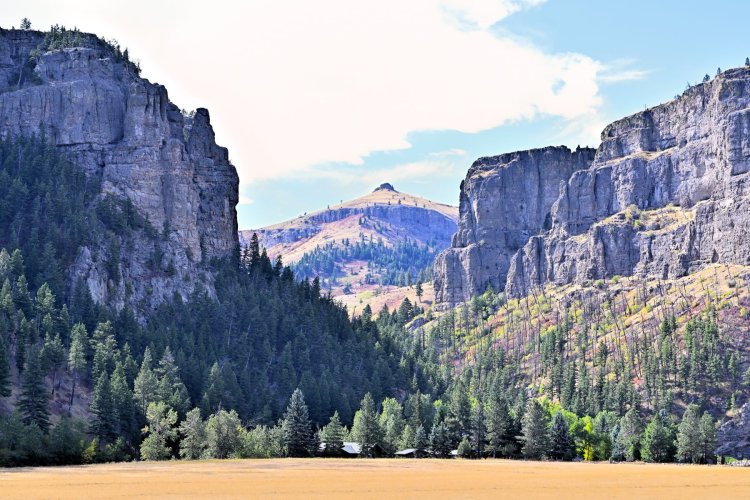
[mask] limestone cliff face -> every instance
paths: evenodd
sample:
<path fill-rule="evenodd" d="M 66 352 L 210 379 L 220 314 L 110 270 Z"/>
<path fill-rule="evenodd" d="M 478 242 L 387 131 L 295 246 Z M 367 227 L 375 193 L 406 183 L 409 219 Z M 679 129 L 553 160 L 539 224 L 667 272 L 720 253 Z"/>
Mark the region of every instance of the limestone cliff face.
<path fill-rule="evenodd" d="M 238 200 L 238 177 L 225 149 L 216 145 L 207 110 L 199 109 L 192 115 L 184 115 L 169 99 L 165 88 L 141 78 L 133 64 L 116 55 L 112 48 L 92 35 L 81 35 L 75 47 L 44 52 L 44 33 L 0 30 L 0 135 L 25 135 L 42 133 L 90 175 L 101 179 L 102 197 L 110 195 L 119 200 L 130 200 L 140 214 L 151 223 L 153 230 L 120 236 L 121 258 L 116 277 L 105 272 L 104 260 L 108 257 L 106 248 L 82 248 L 70 274 L 71 287 L 77 280 L 87 281 L 95 300 L 118 306 L 129 304 L 141 307 L 153 307 L 176 292 L 185 297 L 198 287 L 212 291 L 212 276 L 201 263 L 230 255 L 238 249 L 237 225 L 235 206 Z"/>
<path fill-rule="evenodd" d="M 445 302 L 458 302 L 483 289 L 489 283 L 517 297 L 544 283 L 578 283 L 620 275 L 638 275 L 667 278 L 685 275 L 712 261 L 750 265 L 750 195 L 748 177 L 750 170 L 750 67 L 728 70 L 711 81 L 690 88 L 678 99 L 607 125 L 602 134 L 602 142 L 590 164 L 566 177 L 548 211 L 551 224 L 531 229 L 520 247 L 503 245 L 496 232 L 505 228 L 506 213 L 503 208 L 496 208 L 493 216 L 476 223 L 472 207 L 480 204 L 497 206 L 511 193 L 523 200 L 538 199 L 538 191 L 526 182 L 505 178 L 503 173 L 492 172 L 496 187 L 478 191 L 471 186 L 480 182 L 473 167 L 463 184 L 460 226 L 452 247 L 436 261 L 436 286 L 440 288 L 439 299 Z M 494 262 L 508 262 L 507 273 L 500 273 L 497 281 L 469 255 L 476 246 L 488 249 Z M 464 238 L 462 234 L 492 235 L 480 238 Z M 541 169 L 556 167 L 545 160 Z"/>

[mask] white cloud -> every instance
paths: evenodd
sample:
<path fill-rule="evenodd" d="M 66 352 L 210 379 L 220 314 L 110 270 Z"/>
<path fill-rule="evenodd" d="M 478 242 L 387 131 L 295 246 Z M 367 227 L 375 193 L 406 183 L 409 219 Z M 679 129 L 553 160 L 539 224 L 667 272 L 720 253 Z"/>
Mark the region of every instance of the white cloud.
<path fill-rule="evenodd" d="M 259 180 L 293 176 L 311 172 L 315 165 L 330 162 L 360 163 L 371 152 L 409 148 L 408 135 L 414 131 L 449 130 L 472 133 L 544 114 L 576 122 L 595 115 L 601 104 L 597 81 L 603 65 L 587 56 L 571 53 L 547 53 L 530 44 L 492 33 L 489 27 L 520 9 L 537 4 L 540 0 L 388 0 L 366 1 L 336 0 L 254 0 L 246 2 L 164 1 L 131 0 L 108 3 L 92 0 L 70 0 L 63 11 L 55 0 L 36 0 L 9 6 L 2 18 L 7 21 L 27 15 L 40 27 L 59 22 L 119 39 L 142 64 L 145 77 L 166 84 L 175 103 L 182 108 L 209 107 L 219 143 L 228 146 L 244 185 Z"/>
<path fill-rule="evenodd" d="M 326 179 L 341 185 L 350 186 L 354 185 L 367 188 L 381 184 L 385 182 L 396 183 L 403 181 L 428 180 L 438 177 L 451 177 L 459 166 L 445 157 L 436 157 L 428 160 L 400 164 L 383 168 L 375 168 L 361 169 L 357 167 L 322 168 L 312 169 L 305 174 L 309 178 Z M 464 168 L 465 164 L 459 167 Z"/>

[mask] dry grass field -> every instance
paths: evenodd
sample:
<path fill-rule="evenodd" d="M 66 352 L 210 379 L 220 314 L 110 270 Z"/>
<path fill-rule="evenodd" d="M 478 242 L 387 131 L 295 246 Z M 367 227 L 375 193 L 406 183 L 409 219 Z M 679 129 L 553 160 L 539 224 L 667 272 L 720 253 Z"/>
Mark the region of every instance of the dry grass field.
<path fill-rule="evenodd" d="M 750 470 L 735 467 L 628 464 L 546 463 L 497 460 L 468 461 L 464 460 L 375 460 L 287 459 L 283 460 L 243 460 L 120 464 L 53 468 L 29 468 L 0 471 L 0 497 L 7 499 L 58 498 L 174 498 L 197 497 L 230 498 L 554 498 L 629 498 L 685 499 L 690 498 L 750 498 Z"/>

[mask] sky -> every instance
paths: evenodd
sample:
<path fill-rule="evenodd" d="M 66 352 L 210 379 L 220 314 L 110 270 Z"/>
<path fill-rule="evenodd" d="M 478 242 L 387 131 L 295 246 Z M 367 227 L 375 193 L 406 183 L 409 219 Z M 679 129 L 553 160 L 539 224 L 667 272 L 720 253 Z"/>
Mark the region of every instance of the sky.
<path fill-rule="evenodd" d="M 36 30 L 59 24 L 118 40 L 141 65 L 144 78 L 165 85 L 173 102 L 183 109 L 208 108 L 219 144 L 228 147 L 240 177 L 239 229 L 258 228 L 366 194 L 382 182 L 391 182 L 396 189 L 457 206 L 460 183 L 475 158 L 546 145 L 597 146 L 602 128 L 609 122 L 669 100 L 708 73 L 741 65 L 750 53 L 750 2 L 739 0 L 641 0 L 615 1 L 581 0 L 249 0 L 245 1 L 153 0 L 105 1 L 97 0 L 0 0 L 0 27 L 9 28 L 27 16 Z"/>

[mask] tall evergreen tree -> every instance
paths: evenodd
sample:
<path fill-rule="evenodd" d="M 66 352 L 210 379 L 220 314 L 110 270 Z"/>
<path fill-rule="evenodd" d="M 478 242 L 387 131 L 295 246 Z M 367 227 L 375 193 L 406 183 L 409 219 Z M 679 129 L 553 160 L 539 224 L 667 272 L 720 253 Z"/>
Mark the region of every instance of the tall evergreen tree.
<path fill-rule="evenodd" d="M 282 428 L 283 440 L 287 456 L 296 457 L 303 457 L 308 456 L 313 452 L 314 442 L 308 408 L 306 404 L 301 390 L 297 389 L 293 392 L 282 421 Z"/>
<path fill-rule="evenodd" d="M 488 413 L 487 424 L 487 437 L 489 453 L 494 457 L 504 452 L 504 448 L 509 444 L 511 438 L 510 433 L 512 424 L 507 403 L 499 389 L 494 391 L 491 397 Z"/>
<path fill-rule="evenodd" d="M 200 409 L 194 408 L 187 413 L 185 419 L 179 424 L 179 431 L 181 436 L 179 453 L 181 458 L 190 460 L 200 458 L 204 452 L 205 446 L 205 424 L 202 419 Z"/>
<path fill-rule="evenodd" d="M 11 395 L 11 376 L 9 356 L 9 351 L 2 331 L 0 328 L 0 397 L 7 397 Z"/>
<path fill-rule="evenodd" d="M 18 407 L 22 415 L 24 423 L 29 424 L 35 424 L 41 429 L 46 432 L 50 425 L 49 398 L 44 382 L 44 376 L 41 365 L 39 351 L 36 349 L 31 349 L 28 354 L 22 382 L 20 397 L 18 403 Z"/>
<path fill-rule="evenodd" d="M 654 415 L 643 433 L 642 458 L 648 462 L 668 462 L 673 460 L 674 456 L 674 444 L 675 438 L 673 425 L 669 416 L 665 410 L 661 410 Z"/>
<path fill-rule="evenodd" d="M 561 460 L 565 461 L 570 460 L 575 456 L 575 445 L 569 431 L 569 425 L 562 411 L 558 410 L 554 415 L 549 430 L 549 440 L 550 446 L 548 454 L 549 458 L 556 460 Z"/>
<path fill-rule="evenodd" d="M 378 420 L 378 415 L 372 395 L 368 392 L 363 398 L 361 402 L 360 408 L 357 412 L 352 430 L 352 437 L 360 444 L 362 457 L 371 457 L 375 446 L 381 442 L 381 432 Z"/>
<path fill-rule="evenodd" d="M 150 403 L 155 402 L 158 398 L 159 386 L 159 382 L 152 368 L 152 357 L 150 349 L 146 348 L 139 372 L 134 381 L 134 395 L 137 405 L 142 412 L 145 413 Z"/>
<path fill-rule="evenodd" d="M 702 463 L 712 463 L 715 457 L 715 452 L 717 441 L 716 423 L 712 417 L 708 412 L 704 412 L 700 420 L 700 436 Z"/>
<path fill-rule="evenodd" d="M 452 450 L 450 431 L 445 422 L 441 422 L 433 427 L 429 438 L 430 448 L 433 455 L 440 458 L 445 458 L 449 457 Z"/>
<path fill-rule="evenodd" d="M 72 407 L 77 383 L 81 374 L 85 372 L 87 362 L 88 338 L 86 328 L 83 323 L 77 323 L 73 328 L 71 332 L 71 341 L 68 356 L 68 367 L 72 374 L 72 387 L 69 406 L 69 411 Z"/>
<path fill-rule="evenodd" d="M 320 436 L 320 441 L 325 444 L 324 455 L 335 456 L 341 455 L 343 446 L 345 429 L 340 420 L 338 411 L 335 411 L 328 424 L 321 429 Z"/>
<path fill-rule="evenodd" d="M 631 461 L 640 459 L 641 441 L 643 430 L 643 424 L 636 408 L 632 408 L 626 412 L 621 420 L 619 426 L 619 431 L 617 437 L 617 447 L 623 451 L 624 460 Z"/>
<path fill-rule="evenodd" d="M 702 452 L 700 434 L 700 427 L 699 406 L 692 404 L 687 407 L 678 426 L 676 445 L 677 449 L 676 454 L 677 459 L 683 462 L 698 463 L 703 459 Z"/>
<path fill-rule="evenodd" d="M 99 438 L 101 442 L 106 443 L 110 442 L 115 436 L 115 425 L 117 417 L 113 404 L 109 377 L 107 373 L 103 372 L 98 379 L 92 395 L 92 399 L 90 407 L 91 413 L 95 416 L 92 425 L 92 429 Z"/>
<path fill-rule="evenodd" d="M 538 460 L 546 456 L 549 446 L 549 440 L 547 430 L 547 420 L 548 416 L 541 404 L 535 399 L 531 399 L 527 404 L 525 413 L 522 419 L 522 432 L 521 439 L 523 443 L 522 452 L 524 458 Z"/>

